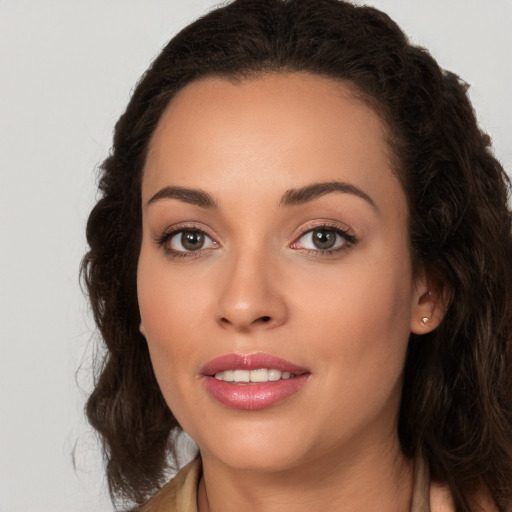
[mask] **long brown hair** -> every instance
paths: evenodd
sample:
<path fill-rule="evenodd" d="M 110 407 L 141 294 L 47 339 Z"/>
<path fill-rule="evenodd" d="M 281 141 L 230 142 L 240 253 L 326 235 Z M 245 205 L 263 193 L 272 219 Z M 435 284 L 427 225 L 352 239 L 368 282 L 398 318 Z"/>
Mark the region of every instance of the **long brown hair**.
<path fill-rule="evenodd" d="M 396 170 L 408 198 L 410 213 L 410 239 L 414 260 L 429 271 L 451 299 L 441 327 L 422 337 L 411 335 L 406 363 L 398 432 L 405 455 L 425 457 L 434 478 L 449 485 L 458 511 L 470 512 L 475 488 L 487 488 L 501 511 L 512 511 L 512 249 L 511 214 L 507 204 L 510 185 L 506 174 L 490 149 L 489 137 L 479 130 L 464 84 L 456 75 L 441 69 L 426 50 L 411 45 L 397 25 L 383 12 L 337 0 L 238 0 L 197 20 L 174 37 L 140 80 L 126 110 L 116 125 L 112 151 L 101 167 L 100 198 L 87 223 L 87 237 L 90 248 L 82 263 L 82 274 L 106 352 L 86 410 L 90 422 L 102 438 L 112 499 L 141 504 L 162 485 L 174 451 L 174 435 L 180 428 L 164 400 L 156 382 L 145 341 L 139 332 L 136 274 L 141 235 L 141 174 L 149 141 L 162 114 L 175 93 L 197 78 L 214 75 L 234 80 L 264 72 L 309 72 L 351 84 L 381 117 L 388 128 L 389 142 L 396 161 Z"/>

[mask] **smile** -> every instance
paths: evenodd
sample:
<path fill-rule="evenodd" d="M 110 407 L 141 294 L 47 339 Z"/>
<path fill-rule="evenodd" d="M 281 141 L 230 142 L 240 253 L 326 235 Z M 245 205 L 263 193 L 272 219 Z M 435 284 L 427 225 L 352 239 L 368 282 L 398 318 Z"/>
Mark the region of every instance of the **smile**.
<path fill-rule="evenodd" d="M 215 373 L 215 378 L 226 382 L 249 383 L 275 382 L 281 380 L 287 380 L 291 378 L 295 378 L 295 375 L 290 372 L 273 369 L 260 368 L 255 370 L 227 370 Z"/>
<path fill-rule="evenodd" d="M 308 381 L 310 374 L 309 370 L 277 357 L 262 353 L 245 355 L 241 354 L 229 354 L 215 359 L 206 364 L 201 373 L 206 390 L 216 401 L 230 408 L 246 410 L 255 410 L 267 408 L 285 400 L 298 392 Z"/>

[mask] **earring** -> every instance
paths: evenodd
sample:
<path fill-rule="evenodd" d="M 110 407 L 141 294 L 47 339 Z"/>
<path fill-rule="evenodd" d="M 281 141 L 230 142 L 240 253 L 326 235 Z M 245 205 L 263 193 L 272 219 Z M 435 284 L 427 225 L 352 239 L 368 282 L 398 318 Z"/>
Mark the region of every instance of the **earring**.
<path fill-rule="evenodd" d="M 429 318 L 427 317 L 423 317 L 422 320 L 423 324 L 425 325 L 429 322 Z"/>

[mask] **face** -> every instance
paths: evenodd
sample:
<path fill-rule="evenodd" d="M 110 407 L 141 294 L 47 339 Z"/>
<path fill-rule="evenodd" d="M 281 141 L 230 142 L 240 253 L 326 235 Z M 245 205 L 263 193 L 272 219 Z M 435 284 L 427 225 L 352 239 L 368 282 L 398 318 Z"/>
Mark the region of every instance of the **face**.
<path fill-rule="evenodd" d="M 232 468 L 281 471 L 328 458 L 344 461 L 396 443 L 396 425 L 405 353 L 410 332 L 421 330 L 422 304 L 426 289 L 422 279 L 413 277 L 408 239 L 406 198 L 393 170 L 384 127 L 375 113 L 358 99 L 343 85 L 321 77 L 298 73 L 265 75 L 235 84 L 216 77 L 189 84 L 171 101 L 152 138 L 142 180 L 143 234 L 138 270 L 138 292 L 142 333 L 146 336 L 156 376 L 169 407 L 183 427 L 199 445 L 203 458 Z"/>

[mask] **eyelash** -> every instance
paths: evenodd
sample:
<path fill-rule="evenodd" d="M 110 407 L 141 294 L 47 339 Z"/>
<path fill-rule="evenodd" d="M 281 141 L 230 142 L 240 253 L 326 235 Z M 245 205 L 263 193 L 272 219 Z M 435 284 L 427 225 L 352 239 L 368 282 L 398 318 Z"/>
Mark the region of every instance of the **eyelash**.
<path fill-rule="evenodd" d="M 293 249 L 305 254 L 313 255 L 317 257 L 325 257 L 334 256 L 349 249 L 358 243 L 358 239 L 346 230 L 341 228 L 337 225 L 324 223 L 309 228 L 300 233 L 300 234 L 291 245 Z M 212 240 L 214 244 L 219 245 L 204 231 L 194 226 L 181 225 L 169 231 L 164 232 L 161 236 L 157 236 L 155 239 L 156 244 L 164 250 L 169 255 L 174 258 L 192 258 L 197 257 L 206 251 L 210 250 L 210 248 L 200 249 L 193 251 L 182 251 L 173 249 L 165 245 L 175 236 L 184 232 L 195 233 L 199 233 Z M 346 240 L 340 247 L 325 250 L 319 249 L 312 249 L 293 247 L 300 240 L 307 235 L 316 231 L 330 231 Z"/>
<path fill-rule="evenodd" d="M 190 225 L 180 225 L 169 231 L 164 232 L 161 236 L 157 236 L 155 240 L 156 244 L 161 247 L 170 256 L 174 258 L 193 258 L 198 256 L 210 249 L 199 249 L 195 251 L 181 251 L 173 249 L 166 245 L 173 237 L 183 232 L 192 233 L 197 233 L 202 234 L 213 241 L 213 240 L 205 231 L 200 229 L 196 226 Z M 213 242 L 217 245 L 219 243 Z"/>
<path fill-rule="evenodd" d="M 292 246 L 296 244 L 303 238 L 310 233 L 318 231 L 325 231 L 334 232 L 337 236 L 341 237 L 346 241 L 341 246 L 325 250 L 319 249 L 295 248 L 295 250 L 299 250 L 304 254 L 308 254 L 317 257 L 329 257 L 335 256 L 349 249 L 357 244 L 358 240 L 355 236 L 351 234 L 346 230 L 337 225 L 324 223 L 322 224 L 313 226 L 307 229 L 300 234 L 293 243 Z"/>

